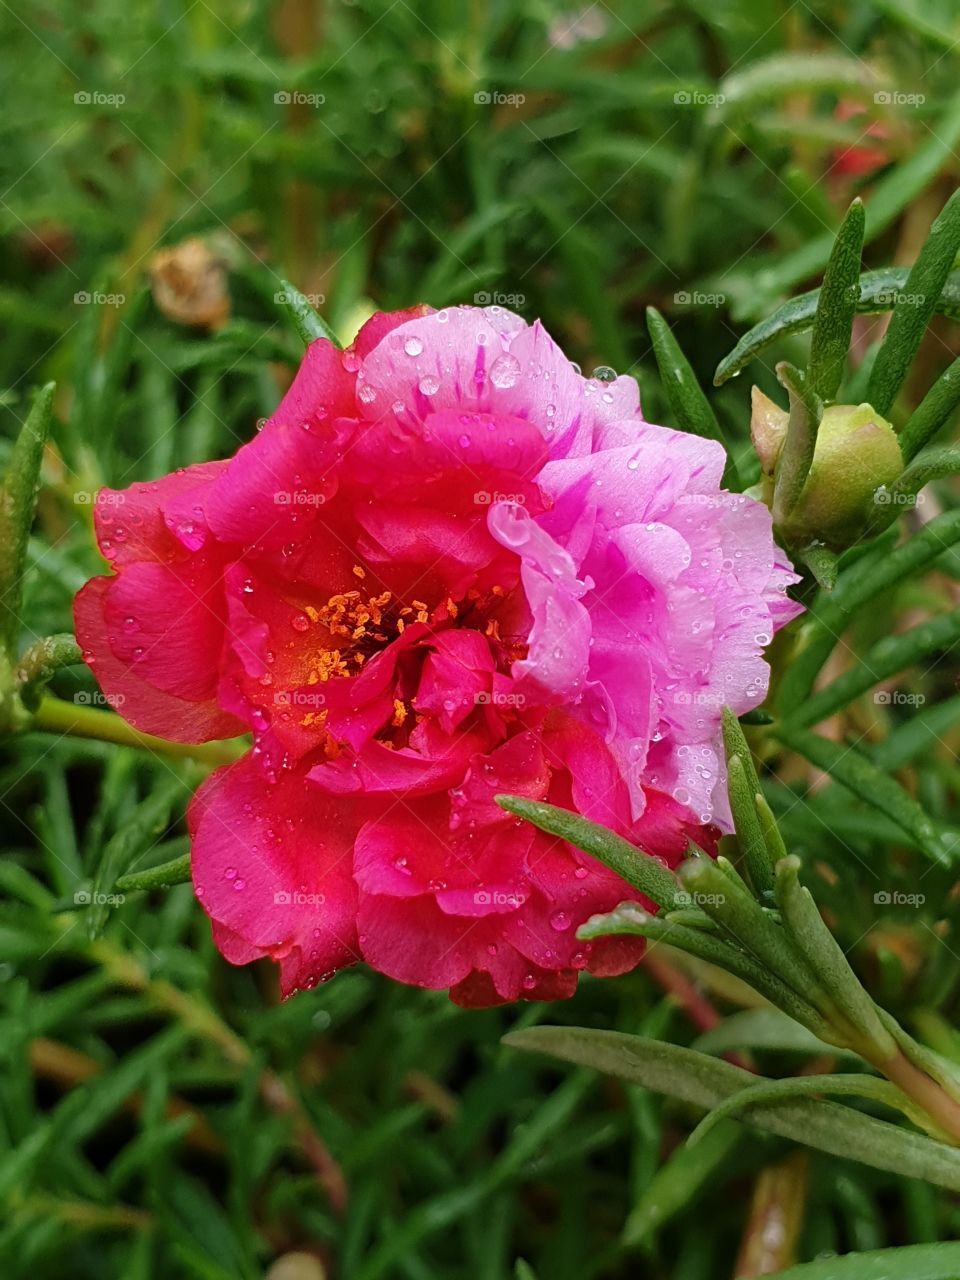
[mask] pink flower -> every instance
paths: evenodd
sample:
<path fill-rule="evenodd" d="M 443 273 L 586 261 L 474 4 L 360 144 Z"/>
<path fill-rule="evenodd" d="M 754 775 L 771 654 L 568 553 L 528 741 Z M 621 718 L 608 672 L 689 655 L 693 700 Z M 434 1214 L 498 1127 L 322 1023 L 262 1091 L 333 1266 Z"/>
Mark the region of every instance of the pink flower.
<path fill-rule="evenodd" d="M 542 329 L 496 307 L 377 314 L 345 353 L 323 340 L 312 343 L 289 391 L 261 433 L 229 460 L 187 469 L 97 505 L 97 536 L 116 574 L 90 581 L 76 599 L 77 634 L 105 691 L 124 694 L 123 712 L 138 728 L 188 742 L 252 731 L 254 747 L 241 761 L 212 775 L 191 804 L 194 882 L 224 956 L 238 964 L 267 955 L 279 963 L 284 993 L 309 986 L 358 959 L 401 981 L 442 989 L 467 1005 L 572 994 L 579 969 L 610 975 L 634 966 L 642 949 L 636 940 L 577 941 L 577 925 L 635 893 L 596 861 L 502 812 L 493 797 L 505 791 L 565 806 L 603 823 L 673 866 L 692 837 L 712 849 L 714 815 L 724 818 L 717 740 L 722 703 L 741 713 L 761 702 L 767 685 L 763 645 L 797 610 L 784 593 L 795 577 L 773 543 L 767 509 L 719 487 L 724 458 L 719 445 L 644 423 L 635 382 L 582 379 Z"/>

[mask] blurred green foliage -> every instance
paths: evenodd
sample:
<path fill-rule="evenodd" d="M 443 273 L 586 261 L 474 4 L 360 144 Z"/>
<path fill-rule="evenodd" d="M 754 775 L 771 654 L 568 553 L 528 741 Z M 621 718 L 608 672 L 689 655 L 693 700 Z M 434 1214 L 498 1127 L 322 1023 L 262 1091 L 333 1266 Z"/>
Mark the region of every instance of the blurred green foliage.
<path fill-rule="evenodd" d="M 574 360 L 637 375 L 649 418 L 671 422 L 645 328 L 645 307 L 661 310 L 703 385 L 746 326 L 819 279 L 842 211 L 858 191 L 867 199 L 867 267 L 910 262 L 958 175 L 957 12 L 951 0 L 778 3 L 774 0 L 627 0 L 574 10 L 548 0 L 166 1 L 0 6 L 0 66 L 7 109 L 0 123 L 0 462 L 39 383 L 57 379 L 56 421 L 30 559 L 22 643 L 70 629 L 72 593 L 102 565 L 90 535 L 90 493 L 232 451 L 274 406 L 301 348 L 275 299 L 288 277 L 346 338 L 370 307 L 497 301 L 544 321 Z M 9 1278 L 248 1280 L 289 1250 L 312 1250 L 342 1280 L 586 1280 L 590 1277 L 709 1280 L 730 1275 L 749 1222 L 753 1179 L 786 1148 L 736 1128 L 655 1207 L 646 1195 L 661 1163 L 695 1119 L 641 1091 L 527 1059 L 497 1045 L 502 1031 L 543 1019 L 544 1008 L 462 1013 L 438 997 L 354 971 L 280 1006 L 272 971 L 231 969 L 217 955 L 188 887 L 133 896 L 109 912 L 102 934 L 84 898 L 102 870 L 154 865 L 185 852 L 184 805 L 203 769 L 125 748 L 33 733 L 5 746 L 0 764 L 0 1274 Z M 957 914 L 952 867 L 933 864 L 889 817 L 836 783 L 819 785 L 762 730 L 754 744 L 774 767 L 767 790 L 791 848 L 806 860 L 832 927 L 879 999 L 942 1051 L 957 1057 Z M 859 689 L 831 730 L 909 789 L 941 833 L 957 821 L 955 665 L 946 646 L 907 655 L 894 699 Z M 951 1238 L 960 1228 L 956 1202 L 923 1186 L 816 1155 L 791 1192 L 804 1204 L 796 1256 Z M 696 1027 L 646 969 L 616 983 L 587 982 L 552 1018 L 692 1042 Z M 960 562 L 946 549 L 850 620 L 834 676 L 900 625 L 956 610 Z M 231 316 L 212 330 L 180 324 L 157 306 L 148 275 L 155 253 L 200 236 L 227 272 Z M 750 1049 L 767 1070 L 791 1071 L 804 1061 L 802 1046 L 738 1022 L 721 1048 Z M 938 319 L 897 410 L 900 421 L 955 353 L 956 333 Z M 722 428 L 747 461 L 748 388 L 742 378 L 710 396 Z M 785 334 L 750 371 L 773 395 L 772 362 L 806 351 L 807 337 Z M 59 696 L 95 698 L 93 679 L 78 667 L 56 677 Z M 698 975 L 721 1013 L 738 1009 L 739 994 Z M 630 1211 L 653 1226 L 627 1250 L 620 1235 Z M 888 555 L 896 531 L 848 560 Z M 947 484 L 930 501 L 955 505 Z"/>

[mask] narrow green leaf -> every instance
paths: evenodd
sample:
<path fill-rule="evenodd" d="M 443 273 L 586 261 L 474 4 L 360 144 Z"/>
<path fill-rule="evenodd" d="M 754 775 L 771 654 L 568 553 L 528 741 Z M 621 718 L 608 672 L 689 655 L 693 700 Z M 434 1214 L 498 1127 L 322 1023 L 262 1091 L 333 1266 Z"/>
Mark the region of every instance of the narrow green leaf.
<path fill-rule="evenodd" d="M 937 864 L 944 866 L 952 865 L 955 858 L 941 834 L 917 802 L 896 782 L 880 770 L 854 747 L 834 742 L 805 730 L 796 729 L 788 731 L 781 725 L 776 732 L 784 745 L 797 752 L 865 802 L 891 819 L 911 842 Z"/>
<path fill-rule="evenodd" d="M 824 1094 L 839 1096 L 852 1096 L 874 1100 L 906 1114 L 909 1109 L 907 1099 L 896 1086 L 876 1077 L 861 1073 L 850 1073 L 792 1077 L 776 1080 L 761 1080 L 724 1100 L 703 1119 L 688 1138 L 688 1144 L 694 1146 L 711 1132 L 716 1124 L 734 1117 L 743 1109 Z"/>
<path fill-rule="evenodd" d="M 142 800 L 117 833 L 108 842 L 96 872 L 87 915 L 87 932 L 91 939 L 98 937 L 108 917 L 110 907 L 119 904 L 110 900 L 117 898 L 116 879 L 139 854 L 165 830 L 170 820 L 171 812 L 187 793 L 189 788 L 185 779 L 172 775 L 159 782 L 146 798 Z"/>
<path fill-rule="evenodd" d="M 0 491 L 0 643 L 8 653 L 14 654 L 19 636 L 22 594 L 22 579 L 30 530 L 33 522 L 40 482 L 40 472 L 44 449 L 51 427 L 54 384 L 49 382 L 38 393 L 14 445 Z"/>
<path fill-rule="evenodd" d="M 17 671 L 20 697 L 26 707 L 32 710 L 38 706 L 45 686 L 57 671 L 64 667 L 82 662 L 82 652 L 72 634 L 56 634 L 38 641 L 25 651 L 19 660 Z"/>
<path fill-rule="evenodd" d="M 817 288 L 789 300 L 743 335 L 734 348 L 718 365 L 714 378 L 715 385 L 719 385 L 738 374 L 766 347 L 782 338 L 809 330 L 814 325 L 822 289 Z M 880 314 L 893 309 L 897 297 L 903 293 L 909 272 L 909 268 L 884 268 L 860 274 L 859 280 L 860 291 L 856 309 L 858 314 Z M 948 277 L 935 304 L 935 312 L 960 320 L 960 271 L 954 271 Z M 854 402 L 859 402 L 865 396 L 857 395 Z"/>
<path fill-rule="evenodd" d="M 691 891 L 693 899 L 705 912 L 720 923 L 734 941 L 782 983 L 794 991 L 805 1004 L 813 1006 L 827 1021 L 828 1027 L 833 1025 L 836 1011 L 821 982 L 783 929 L 775 923 L 745 889 L 741 888 L 715 863 L 702 859 L 684 863 L 679 870 L 680 878 Z M 816 1033 L 834 1041 L 837 1036 L 818 1023 Z"/>
<path fill-rule="evenodd" d="M 956 1280 L 960 1273 L 960 1244 L 946 1243 L 923 1244 L 836 1256 L 796 1266 L 776 1273 L 772 1280 Z"/>
<path fill-rule="evenodd" d="M 277 299 L 286 311 L 298 335 L 306 347 L 319 338 L 327 339 L 338 348 L 343 347 L 331 328 L 310 303 L 307 298 L 288 281 L 283 280 Z"/>
<path fill-rule="evenodd" d="M 825 720 L 881 681 L 920 662 L 931 654 L 943 649 L 948 650 L 960 640 L 960 609 L 942 615 L 902 633 L 886 637 L 875 644 L 859 657 L 854 665 L 825 687 L 814 694 L 795 712 L 781 723 L 787 732 L 797 728 L 807 728 Z M 889 696 L 879 692 L 874 699 L 881 704 L 889 701 Z"/>
<path fill-rule="evenodd" d="M 834 1004 L 857 1032 L 865 1038 L 871 1050 L 871 1060 L 888 1059 L 896 1053 L 896 1043 L 880 1021 L 874 1004 L 854 973 L 842 949 L 824 922 L 809 890 L 800 884 L 798 875 L 800 860 L 795 857 L 787 857 L 778 862 L 776 874 L 776 898 L 784 925 L 794 943 L 825 988 Z"/>
<path fill-rule="evenodd" d="M 609 936 L 629 935 L 645 937 L 654 943 L 664 943 L 733 974 L 819 1036 L 831 1036 L 829 1025 L 816 1009 L 783 982 L 769 967 L 758 963 L 748 954 L 727 942 L 698 928 L 690 928 L 675 920 L 651 915 L 634 903 L 625 902 L 608 914 L 595 916 L 579 929 L 577 937 L 586 940 Z"/>
<path fill-rule="evenodd" d="M 495 802 L 503 809 L 529 821 L 539 828 L 566 841 L 597 859 L 658 905 L 668 909 L 675 905 L 675 898 L 680 886 L 672 873 L 655 857 L 603 827 L 572 812 L 555 806 L 515 796 L 498 795 Z"/>
<path fill-rule="evenodd" d="M 841 383 L 846 363 L 853 323 L 860 297 L 860 265 L 865 225 L 863 202 L 857 197 L 850 206 L 839 230 L 826 270 L 814 322 L 806 382 L 812 393 L 825 401 L 833 400 Z"/>
<path fill-rule="evenodd" d="M 767 849 L 767 854 L 771 865 L 775 867 L 778 861 L 788 854 L 775 817 L 763 793 L 758 793 L 755 797 L 755 801 L 757 812 Z"/>
<path fill-rule="evenodd" d="M 957 474 L 960 470 L 960 445 L 946 445 L 927 449 L 917 455 L 913 459 L 890 488 L 892 506 L 912 505 L 908 500 L 914 498 L 926 484 L 938 479 Z"/>
<path fill-rule="evenodd" d="M 787 716 L 801 705 L 809 695 L 817 675 L 845 629 L 850 618 L 877 597 L 908 577 L 912 577 L 960 540 L 960 508 L 934 518 L 905 543 L 893 550 L 881 547 L 881 554 L 869 559 L 866 567 L 857 560 L 841 573 L 837 586 L 832 594 L 819 596 L 804 621 L 800 642 L 777 690 L 777 705 L 782 715 Z M 873 548 L 867 548 L 867 557 L 871 555 Z"/>
<path fill-rule="evenodd" d="M 738 1067 L 682 1047 L 618 1032 L 580 1028 L 540 1026 L 510 1033 L 503 1040 L 510 1047 L 545 1054 L 618 1077 L 695 1106 L 712 1109 L 728 1097 L 756 1083 L 757 1076 Z M 916 1177 L 953 1190 L 960 1189 L 960 1150 L 835 1104 L 803 1099 L 752 1109 L 739 1118 L 744 1123 L 826 1152 L 907 1177 Z"/>
<path fill-rule="evenodd" d="M 871 374 L 866 399 L 880 414 L 887 416 L 908 372 L 948 275 L 953 267 L 960 247 L 960 191 L 956 191 L 933 223 L 929 234 L 908 276 L 903 292 L 896 305 Z"/>
<path fill-rule="evenodd" d="M 901 451 L 905 460 L 908 464 L 944 425 L 960 403 L 960 357 L 943 372 L 908 419 L 899 436 Z M 956 280 L 960 273 L 954 272 L 949 281 Z"/>
<path fill-rule="evenodd" d="M 873 188 L 867 210 L 865 242 L 872 243 L 911 203 L 950 159 L 960 139 L 960 93 L 949 101 L 940 117 L 930 125 L 930 138 L 881 178 Z M 751 277 L 756 307 L 766 311 L 768 301 L 823 270 L 833 245 L 833 233 L 828 232 L 806 242 L 798 249 L 780 256 L 774 265 L 759 273 L 754 270 Z M 728 283 L 721 278 L 718 288 Z"/>
<path fill-rule="evenodd" d="M 863 60 L 834 52 L 819 53 L 787 51 L 773 54 L 753 60 L 744 67 L 729 74 L 722 80 L 719 113 L 726 116 L 748 107 L 755 108 L 758 103 L 772 98 L 779 102 L 788 94 L 832 90 L 846 95 L 872 92 L 876 85 L 876 74 Z"/>
<path fill-rule="evenodd" d="M 737 836 L 754 889 L 759 893 L 771 891 L 774 883 L 773 864 L 768 858 L 766 845 L 757 810 L 756 799 L 761 790 L 749 745 L 740 723 L 731 708 L 725 705 L 722 709 L 722 735 L 728 772 L 728 792 Z"/>
<path fill-rule="evenodd" d="M 860 1056 L 848 1050 L 843 1050 L 821 1039 L 781 1009 L 763 1007 L 743 1010 L 728 1016 L 697 1038 L 692 1048 L 718 1057 L 742 1049 L 781 1053 L 802 1054 L 807 1057 L 817 1057 L 826 1054 L 864 1065 Z"/>
<path fill-rule="evenodd" d="M 677 428 L 688 433 L 715 440 L 724 445 L 728 456 L 727 470 L 740 488 L 735 462 L 715 414 L 693 371 L 661 313 L 651 305 L 647 310 L 647 323 L 664 393 L 667 398 Z"/>
<path fill-rule="evenodd" d="M 832 591 L 836 585 L 839 569 L 839 558 L 836 553 L 825 546 L 815 545 L 797 553 L 797 557 L 805 564 L 812 574 L 820 588 L 828 592 Z"/>
<path fill-rule="evenodd" d="M 624 1227 L 623 1242 L 628 1247 L 636 1246 L 690 1205 L 702 1187 L 724 1170 L 738 1145 L 744 1140 L 743 1127 L 733 1123 L 725 1124 L 721 1122 L 694 1147 L 687 1144 L 680 1145 L 661 1167 L 631 1212 Z"/>
<path fill-rule="evenodd" d="M 747 780 L 742 759 L 732 754 L 728 760 L 728 792 L 737 838 L 753 888 L 759 894 L 772 890 L 774 881 L 772 865 L 768 859 L 767 848 L 756 807 L 756 791 L 752 789 Z"/>
<path fill-rule="evenodd" d="M 777 465 L 772 510 L 775 524 L 781 524 L 795 508 L 805 485 L 814 457 L 818 429 L 823 413 L 823 401 L 804 383 L 803 374 L 788 363 L 783 362 L 777 366 L 777 376 L 788 392 L 790 407 L 786 435 Z"/>
<path fill-rule="evenodd" d="M 157 888 L 168 888 L 191 880 L 191 857 L 188 852 L 182 856 L 146 870 L 127 874 L 119 877 L 114 886 L 116 892 L 127 894 L 134 892 L 151 890 Z"/>

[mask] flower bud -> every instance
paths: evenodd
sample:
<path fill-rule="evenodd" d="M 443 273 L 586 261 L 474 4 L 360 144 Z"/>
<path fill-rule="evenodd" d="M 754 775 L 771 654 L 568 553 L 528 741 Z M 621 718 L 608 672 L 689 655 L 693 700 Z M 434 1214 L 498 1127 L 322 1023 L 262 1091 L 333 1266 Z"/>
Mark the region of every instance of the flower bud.
<path fill-rule="evenodd" d="M 782 524 L 781 535 L 793 545 L 817 541 L 839 551 L 858 541 L 874 512 L 874 494 L 880 486 L 893 484 L 903 470 L 904 462 L 894 428 L 868 404 L 832 406 L 826 409 L 820 422 L 813 461 L 799 500 Z M 787 428 L 789 414 L 754 387 L 751 433 L 766 481 L 765 489 L 771 489 Z"/>

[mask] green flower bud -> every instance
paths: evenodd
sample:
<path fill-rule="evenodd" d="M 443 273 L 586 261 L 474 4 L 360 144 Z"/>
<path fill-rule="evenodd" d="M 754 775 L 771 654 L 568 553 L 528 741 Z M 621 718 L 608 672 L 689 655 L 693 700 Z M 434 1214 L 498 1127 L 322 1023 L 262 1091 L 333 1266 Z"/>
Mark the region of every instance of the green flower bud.
<path fill-rule="evenodd" d="M 796 546 L 817 542 L 839 551 L 857 542 L 875 511 L 874 496 L 879 487 L 892 484 L 903 471 L 904 461 L 894 428 L 867 403 L 858 406 L 836 405 L 826 408 L 819 426 L 813 461 L 799 500 L 779 530 L 785 539 Z M 765 492 L 771 490 L 790 415 L 754 387 L 751 433 L 765 479 Z"/>

